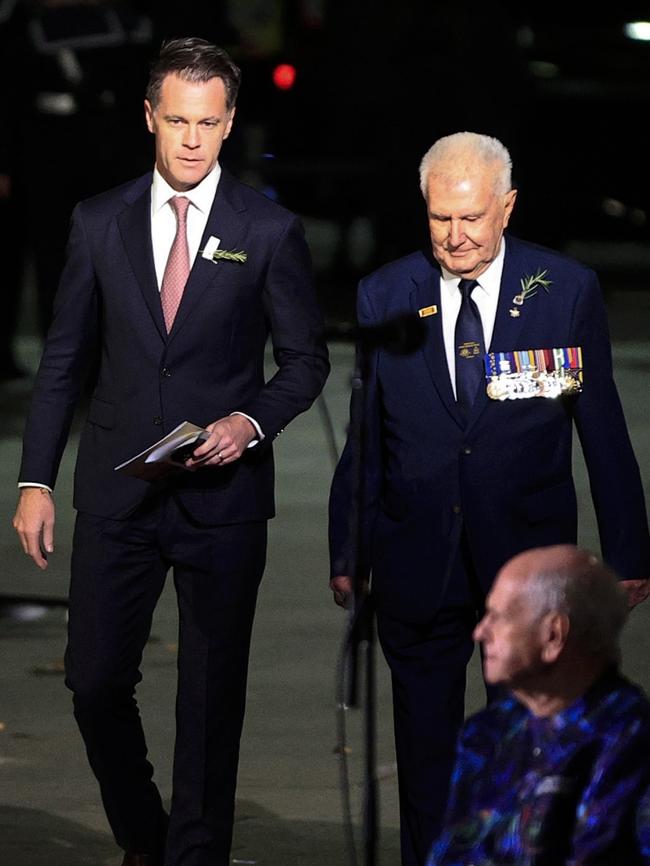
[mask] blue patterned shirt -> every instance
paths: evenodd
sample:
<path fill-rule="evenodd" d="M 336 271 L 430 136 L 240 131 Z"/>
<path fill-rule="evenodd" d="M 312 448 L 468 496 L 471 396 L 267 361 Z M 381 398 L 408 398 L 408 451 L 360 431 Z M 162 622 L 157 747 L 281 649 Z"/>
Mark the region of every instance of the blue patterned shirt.
<path fill-rule="evenodd" d="M 613 669 L 602 676 L 582 698 L 551 718 L 536 717 L 513 697 L 499 701 L 469 719 L 461 732 L 444 829 L 429 856 L 427 866 L 633 866 L 650 863 L 650 704 L 642 692 Z"/>

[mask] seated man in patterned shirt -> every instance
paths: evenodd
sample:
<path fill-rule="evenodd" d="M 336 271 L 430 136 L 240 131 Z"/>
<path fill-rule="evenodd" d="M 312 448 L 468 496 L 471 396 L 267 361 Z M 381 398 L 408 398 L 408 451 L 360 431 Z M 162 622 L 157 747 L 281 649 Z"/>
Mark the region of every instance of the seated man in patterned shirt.
<path fill-rule="evenodd" d="M 428 866 L 597 866 L 632 866 L 650 863 L 650 855 L 644 844 L 650 812 L 636 808 L 650 784 L 650 704 L 644 695 L 618 672 L 619 635 L 627 615 L 626 602 L 613 573 L 594 556 L 570 545 L 534 549 L 518 555 L 503 567 L 487 599 L 485 615 L 473 634 L 482 646 L 486 682 L 508 688 L 503 697 L 467 721 L 461 733 L 444 828 L 429 857 Z"/>

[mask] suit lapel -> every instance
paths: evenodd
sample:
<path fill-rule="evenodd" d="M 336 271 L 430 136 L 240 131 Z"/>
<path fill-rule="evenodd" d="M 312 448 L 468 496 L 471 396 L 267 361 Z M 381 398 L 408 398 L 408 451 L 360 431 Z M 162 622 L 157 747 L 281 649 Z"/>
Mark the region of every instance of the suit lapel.
<path fill-rule="evenodd" d="M 462 423 L 452 389 L 446 357 L 444 344 L 440 296 L 440 272 L 438 268 L 433 266 L 430 274 L 421 281 L 416 281 L 416 288 L 411 292 L 410 301 L 412 311 L 417 314 L 420 309 L 432 306 L 437 307 L 437 313 L 424 318 L 427 330 L 427 338 L 421 350 L 424 356 L 431 377 L 442 401 L 450 415 L 461 425 Z"/>
<path fill-rule="evenodd" d="M 169 341 L 175 338 L 195 309 L 206 290 L 218 291 L 220 284 L 232 275 L 232 268 L 239 265 L 227 263 L 216 263 L 202 257 L 201 253 L 210 237 L 214 236 L 220 238 L 219 249 L 242 250 L 243 238 L 246 226 L 243 214 L 246 210 L 239 194 L 237 182 L 223 170 L 201 242 L 188 279 L 174 323 L 168 337 Z"/>
<path fill-rule="evenodd" d="M 131 205 L 118 215 L 118 225 L 127 254 L 146 305 L 163 340 L 167 338 L 155 271 L 151 234 L 151 183 L 150 178 L 144 190 Z"/>

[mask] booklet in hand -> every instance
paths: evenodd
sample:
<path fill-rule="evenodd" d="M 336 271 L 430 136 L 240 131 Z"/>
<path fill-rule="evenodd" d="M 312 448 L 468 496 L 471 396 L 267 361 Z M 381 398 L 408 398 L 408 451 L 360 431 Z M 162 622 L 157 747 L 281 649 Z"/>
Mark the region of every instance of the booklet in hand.
<path fill-rule="evenodd" d="M 164 437 L 133 457 L 115 467 L 113 471 L 120 471 L 143 480 L 151 481 L 158 480 L 185 468 L 184 463 L 191 455 L 194 449 L 210 435 L 208 431 L 185 420 Z"/>

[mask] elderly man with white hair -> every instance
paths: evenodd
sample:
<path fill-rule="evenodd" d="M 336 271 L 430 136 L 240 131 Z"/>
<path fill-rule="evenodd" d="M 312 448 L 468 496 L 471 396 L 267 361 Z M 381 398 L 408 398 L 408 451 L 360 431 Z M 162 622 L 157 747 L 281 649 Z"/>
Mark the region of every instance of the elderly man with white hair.
<path fill-rule="evenodd" d="M 561 866 L 565 864 L 627 866 L 650 862 L 641 854 L 648 832 L 646 812 L 636 809 L 650 781 L 650 704 L 642 692 L 619 673 L 619 636 L 627 616 L 627 602 L 613 572 L 592 555 L 569 544 L 531 550 L 515 557 L 501 570 L 487 599 L 485 614 L 473 633 L 482 646 L 485 681 L 504 688 L 504 697 L 470 719 L 461 732 L 444 830 L 432 851 L 428 866 L 456 866 L 515 863 L 519 866 Z"/>
<path fill-rule="evenodd" d="M 400 798 L 403 866 L 423 866 L 444 814 L 457 734 L 464 720 L 465 669 L 473 650 L 472 635 L 497 572 L 514 555 L 535 547 L 577 543 L 577 497 L 571 469 L 574 431 L 578 433 L 587 467 L 604 560 L 619 574 L 633 604 L 643 600 L 649 591 L 650 543 L 643 488 L 613 376 L 606 312 L 596 274 L 575 260 L 514 237 L 508 230 L 518 191 L 512 186 L 510 154 L 501 142 L 489 136 L 464 131 L 437 140 L 421 160 L 420 185 L 426 205 L 431 244 L 381 268 L 359 283 L 358 322 L 369 329 L 406 314 L 421 320 L 425 341 L 420 349 L 404 355 L 381 346 L 368 353 L 365 389 L 362 545 L 356 558 L 350 548 L 349 506 L 353 491 L 355 442 L 350 437 L 334 477 L 331 499 L 331 585 L 336 603 L 344 604 L 351 594 L 353 562 L 361 563 L 361 579 L 370 578 L 381 645 L 391 671 Z M 562 207 L 567 191 L 557 190 L 557 207 Z"/>

